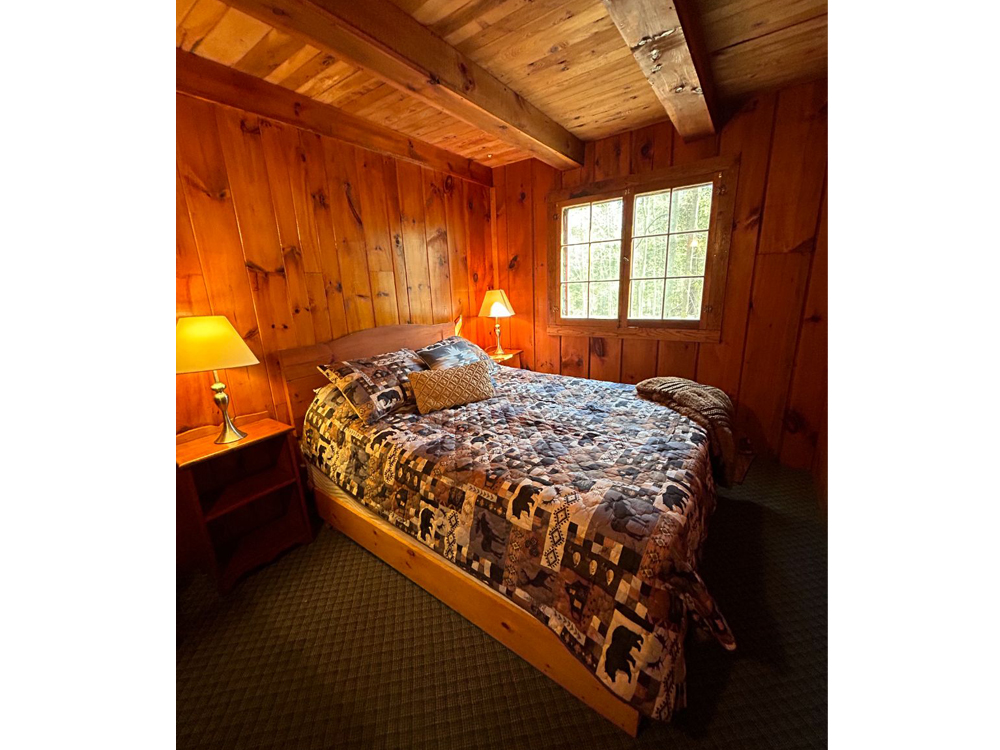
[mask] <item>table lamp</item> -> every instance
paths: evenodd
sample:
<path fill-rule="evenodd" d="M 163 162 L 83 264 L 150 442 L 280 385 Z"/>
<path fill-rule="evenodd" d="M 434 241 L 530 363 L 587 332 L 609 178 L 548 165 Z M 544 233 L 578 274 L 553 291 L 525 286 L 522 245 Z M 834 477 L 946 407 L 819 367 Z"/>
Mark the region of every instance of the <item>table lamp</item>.
<path fill-rule="evenodd" d="M 495 330 L 497 341 L 497 345 L 494 354 L 500 355 L 504 354 L 501 344 L 500 337 L 500 330 L 499 317 L 510 317 L 515 314 L 507 296 L 502 289 L 494 289 L 486 292 L 479 314 L 480 317 L 486 316 L 495 318 Z"/>
<path fill-rule="evenodd" d="M 211 387 L 215 402 L 223 416 L 222 430 L 215 442 L 222 444 L 236 442 L 247 435 L 235 427 L 228 414 L 229 397 L 225 392 L 226 385 L 219 381 L 217 370 L 258 364 L 258 360 L 225 316 L 197 316 L 180 318 L 177 322 L 176 335 L 176 370 L 177 374 L 212 371 L 215 382 Z"/>

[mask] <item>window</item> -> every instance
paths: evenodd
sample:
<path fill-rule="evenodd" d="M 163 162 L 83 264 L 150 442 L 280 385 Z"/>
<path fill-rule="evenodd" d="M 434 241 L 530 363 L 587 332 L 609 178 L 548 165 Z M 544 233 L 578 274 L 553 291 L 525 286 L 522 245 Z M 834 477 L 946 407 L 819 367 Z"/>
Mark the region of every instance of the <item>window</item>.
<path fill-rule="evenodd" d="M 737 166 L 727 160 L 713 159 L 700 164 L 601 182 L 596 185 L 553 192 L 549 197 L 555 240 L 550 251 L 550 292 L 558 301 L 550 306 L 550 333 L 567 334 L 606 333 L 717 342 L 719 335 L 731 226 L 733 191 L 725 186 L 735 183 Z"/>

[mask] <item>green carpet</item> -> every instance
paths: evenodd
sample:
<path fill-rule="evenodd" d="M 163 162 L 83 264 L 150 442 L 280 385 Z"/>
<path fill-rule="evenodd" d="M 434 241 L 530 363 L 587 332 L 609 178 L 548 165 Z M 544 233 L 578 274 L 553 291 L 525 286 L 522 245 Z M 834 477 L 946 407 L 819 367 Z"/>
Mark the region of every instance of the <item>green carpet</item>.
<path fill-rule="evenodd" d="M 827 696 L 826 524 L 820 515 L 808 475 L 757 462 L 741 487 L 720 492 L 719 506 L 712 520 L 701 572 L 737 637 L 738 649 L 730 654 L 714 643 L 688 639 L 688 706 L 668 725 L 646 721 L 634 741 L 518 657 L 366 551 L 326 527 L 311 545 L 294 550 L 243 580 L 229 595 L 220 598 L 204 576 L 178 582 L 177 741 L 178 748 L 363 748 L 805 748 L 826 746 Z"/>

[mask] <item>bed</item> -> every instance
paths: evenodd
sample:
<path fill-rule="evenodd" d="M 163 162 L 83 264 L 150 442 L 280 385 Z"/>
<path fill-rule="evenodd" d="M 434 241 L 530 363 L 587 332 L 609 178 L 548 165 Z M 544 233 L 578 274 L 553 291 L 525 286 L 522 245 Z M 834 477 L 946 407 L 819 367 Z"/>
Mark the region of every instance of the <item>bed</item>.
<path fill-rule="evenodd" d="M 411 406 L 369 425 L 351 416 L 338 391 L 315 369 L 318 364 L 373 355 L 405 347 L 415 349 L 453 334 L 453 324 L 430 326 L 393 326 L 355 333 L 332 342 L 279 353 L 282 375 L 320 515 L 333 527 L 348 535 L 541 670 L 607 719 L 635 737 L 641 715 L 665 721 L 684 703 L 684 638 L 692 621 L 729 648 L 736 646 L 733 637 L 695 568 L 715 500 L 705 430 L 673 411 L 637 398 L 633 386 L 503 368 L 494 374 L 497 397 L 420 416 Z"/>

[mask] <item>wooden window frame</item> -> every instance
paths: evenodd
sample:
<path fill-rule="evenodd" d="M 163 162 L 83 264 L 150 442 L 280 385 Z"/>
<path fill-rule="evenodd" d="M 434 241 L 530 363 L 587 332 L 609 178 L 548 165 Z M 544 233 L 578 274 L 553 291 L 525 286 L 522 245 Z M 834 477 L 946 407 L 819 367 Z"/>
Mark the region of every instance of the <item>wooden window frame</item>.
<path fill-rule="evenodd" d="M 593 336 L 620 338 L 648 338 L 711 343 L 720 341 L 739 161 L 728 157 L 717 157 L 682 166 L 606 180 L 587 185 L 552 191 L 546 197 L 549 218 L 548 239 L 548 333 L 552 335 Z M 713 188 L 701 312 L 699 320 L 628 320 L 633 215 L 635 195 L 712 182 Z M 561 216 L 563 208 L 622 197 L 623 205 L 619 287 L 619 314 L 617 319 L 562 318 L 559 293 L 561 258 Z"/>

